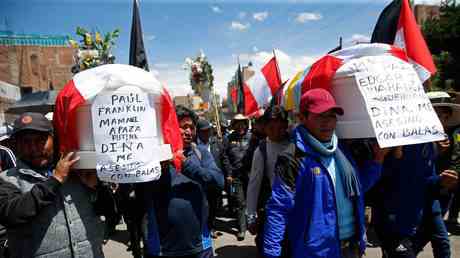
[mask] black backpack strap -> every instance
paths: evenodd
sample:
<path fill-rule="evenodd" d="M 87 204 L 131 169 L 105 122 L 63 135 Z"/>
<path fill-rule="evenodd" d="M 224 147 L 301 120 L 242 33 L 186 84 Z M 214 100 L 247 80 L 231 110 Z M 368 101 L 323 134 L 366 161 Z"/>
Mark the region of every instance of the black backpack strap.
<path fill-rule="evenodd" d="M 295 144 L 291 144 L 288 148 L 279 155 L 275 167 L 275 175 L 279 176 L 280 178 L 289 189 L 290 191 L 295 192 L 295 186 L 302 160 L 306 155 L 302 152 L 296 148 Z"/>

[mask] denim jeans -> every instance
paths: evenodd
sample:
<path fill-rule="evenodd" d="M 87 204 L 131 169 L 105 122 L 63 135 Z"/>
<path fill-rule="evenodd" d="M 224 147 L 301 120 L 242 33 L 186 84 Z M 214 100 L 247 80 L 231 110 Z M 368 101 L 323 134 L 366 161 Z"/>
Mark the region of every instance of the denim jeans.
<path fill-rule="evenodd" d="M 387 232 L 382 227 L 376 228 L 376 232 L 382 243 L 382 249 L 385 258 L 415 258 L 419 252 L 421 252 L 426 244 L 430 241 L 433 248 L 433 257 L 438 258 L 449 258 L 451 254 L 450 251 L 450 244 L 446 228 L 443 221 L 440 213 L 429 213 L 424 217 L 421 225 L 414 236 L 404 236 Z"/>
<path fill-rule="evenodd" d="M 448 237 L 448 233 L 441 214 L 439 213 L 435 213 L 433 214 L 426 214 L 422 222 L 422 224 L 419 228 L 413 240 L 415 248 L 416 253 L 421 252 L 428 242 L 431 242 L 433 253 L 434 258 L 451 258 L 450 246 L 450 242 Z"/>
<path fill-rule="evenodd" d="M 212 258 L 214 257 L 212 248 L 210 248 L 205 250 L 204 250 L 196 254 L 183 256 L 151 256 L 147 255 L 143 257 L 147 258 Z"/>

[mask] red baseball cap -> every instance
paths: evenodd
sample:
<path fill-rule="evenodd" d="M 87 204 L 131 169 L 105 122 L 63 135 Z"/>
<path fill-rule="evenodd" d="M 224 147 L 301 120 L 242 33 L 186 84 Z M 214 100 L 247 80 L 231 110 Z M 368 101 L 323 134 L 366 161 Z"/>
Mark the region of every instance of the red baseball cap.
<path fill-rule="evenodd" d="M 300 111 L 303 113 L 309 112 L 317 114 L 323 113 L 328 111 L 332 109 L 339 115 L 343 115 L 344 113 L 343 109 L 337 105 L 333 96 L 327 90 L 320 88 L 317 88 L 306 91 L 302 96 L 300 102 Z"/>

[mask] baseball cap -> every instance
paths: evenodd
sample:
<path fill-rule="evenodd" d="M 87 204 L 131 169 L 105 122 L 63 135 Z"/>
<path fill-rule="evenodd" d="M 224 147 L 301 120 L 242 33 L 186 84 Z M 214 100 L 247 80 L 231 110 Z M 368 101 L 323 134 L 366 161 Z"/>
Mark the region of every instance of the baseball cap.
<path fill-rule="evenodd" d="M 333 96 L 327 90 L 320 88 L 317 88 L 306 91 L 302 96 L 300 102 L 300 112 L 304 113 L 308 112 L 318 114 L 326 112 L 332 109 L 339 115 L 343 115 L 344 113 L 343 109 L 337 105 L 335 100 Z"/>
<path fill-rule="evenodd" d="M 263 117 L 263 120 L 266 121 L 278 119 L 287 120 L 288 116 L 286 110 L 281 106 L 269 106 L 265 111 L 262 117 Z"/>
<path fill-rule="evenodd" d="M 200 130 L 206 130 L 211 128 L 212 127 L 209 121 L 208 121 L 204 119 L 199 119 L 197 125 L 197 129 Z"/>
<path fill-rule="evenodd" d="M 52 134 L 53 130 L 52 124 L 51 123 L 43 114 L 39 113 L 29 112 L 25 112 L 27 113 L 24 113 L 18 118 L 14 121 L 12 135 L 14 135 L 19 132 L 22 131 L 26 130 L 30 130 L 42 132 L 47 132 L 51 134 Z"/>

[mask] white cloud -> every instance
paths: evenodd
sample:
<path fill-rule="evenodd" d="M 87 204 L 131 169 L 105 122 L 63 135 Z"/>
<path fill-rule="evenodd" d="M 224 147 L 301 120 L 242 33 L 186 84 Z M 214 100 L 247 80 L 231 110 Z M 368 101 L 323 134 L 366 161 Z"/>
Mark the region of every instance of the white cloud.
<path fill-rule="evenodd" d="M 172 96 L 183 96 L 193 93 L 189 80 L 189 71 L 182 68 L 182 64 L 167 64 L 157 63 L 152 66 L 151 71 L 167 88 Z M 276 54 L 280 69 L 281 75 L 283 80 L 286 80 L 295 75 L 295 73 L 306 68 L 308 66 L 312 64 L 319 56 L 296 56 L 294 57 L 281 50 L 276 50 Z M 215 91 L 223 98 L 227 96 L 227 84 L 233 77 L 237 68 L 236 62 L 230 63 L 212 63 L 213 69 Z M 272 51 L 259 51 L 255 53 L 244 53 L 239 55 L 241 65 L 246 65 L 250 60 L 254 65 L 254 67 L 260 67 L 268 61 L 273 55 Z M 235 61 L 237 55 L 233 55 Z"/>
<path fill-rule="evenodd" d="M 220 7 L 216 6 L 212 6 L 211 8 L 214 13 L 221 13 L 222 11 L 222 9 Z"/>
<path fill-rule="evenodd" d="M 369 43 L 371 38 L 369 36 L 360 34 L 353 34 L 351 37 L 345 40 L 345 43 L 357 44 L 360 43 Z"/>
<path fill-rule="evenodd" d="M 240 19 L 244 19 L 246 17 L 247 13 L 245 12 L 240 12 L 238 16 Z"/>
<path fill-rule="evenodd" d="M 154 35 L 145 35 L 144 37 L 147 41 L 151 41 L 156 39 L 156 36 Z"/>
<path fill-rule="evenodd" d="M 252 50 L 254 51 L 252 52 L 257 52 L 260 50 L 256 47 L 258 46 L 253 46 Z"/>
<path fill-rule="evenodd" d="M 297 15 L 295 20 L 299 23 L 305 23 L 309 21 L 314 21 L 322 19 L 322 15 L 318 13 L 303 12 L 298 14 Z"/>
<path fill-rule="evenodd" d="M 441 0 L 415 0 L 414 3 L 416 4 L 420 4 L 435 5 L 439 5 L 441 4 Z"/>
<path fill-rule="evenodd" d="M 257 21 L 261 22 L 268 18 L 269 14 L 267 11 L 263 11 L 265 12 L 261 12 L 253 13 L 253 18 Z"/>
<path fill-rule="evenodd" d="M 230 28 L 233 30 L 244 31 L 248 30 L 250 26 L 250 24 L 248 23 L 244 24 L 236 21 L 232 21 L 231 24 Z"/>
<path fill-rule="evenodd" d="M 297 72 L 302 70 L 306 68 L 314 62 L 320 56 L 296 56 L 294 57 L 285 52 L 281 50 L 277 49 L 275 52 L 279 66 L 282 79 L 286 80 L 294 76 Z M 239 55 L 241 64 L 246 64 L 249 62 L 253 63 L 254 67 L 260 67 L 266 63 L 273 56 L 273 52 L 264 51 L 260 51 L 256 53 L 245 53 Z"/>

